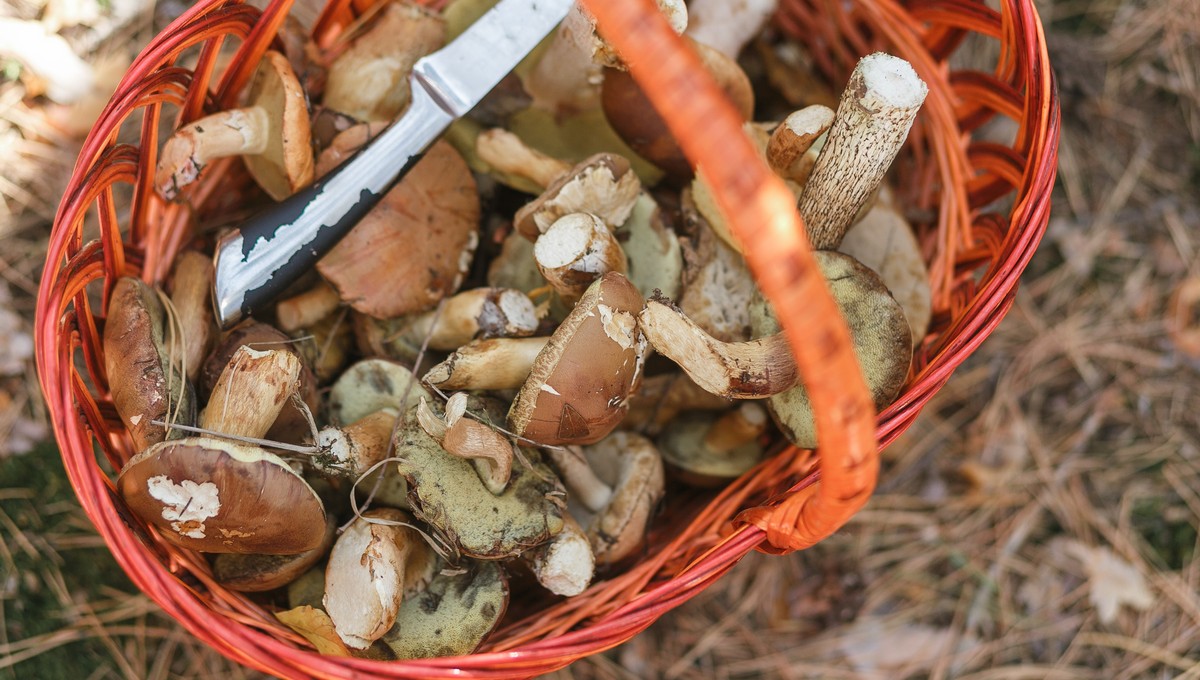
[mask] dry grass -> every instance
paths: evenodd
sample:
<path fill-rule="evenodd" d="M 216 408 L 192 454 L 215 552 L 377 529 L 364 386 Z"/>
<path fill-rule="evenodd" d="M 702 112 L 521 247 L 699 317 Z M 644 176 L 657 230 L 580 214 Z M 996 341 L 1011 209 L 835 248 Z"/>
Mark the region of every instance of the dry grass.
<path fill-rule="evenodd" d="M 1059 185 L 1052 224 L 1009 318 L 942 391 L 909 433 L 889 449 L 879 493 L 849 527 L 814 549 L 782 559 L 751 555 L 716 586 L 664 618 L 636 640 L 555 674 L 561 678 L 1097 678 L 1200 677 L 1200 390 L 1200 357 L 1182 352 L 1173 339 L 1171 292 L 1200 276 L 1200 4 L 1192 0 L 1046 0 L 1040 3 L 1063 96 L 1064 124 Z M 65 498 L 30 510 L 29 483 L 0 491 L 0 563 L 6 576 L 0 610 L 0 677 L 21 677 L 52 649 L 85 649 L 94 677 L 250 676 L 197 645 L 113 573 L 81 515 Z M 0 214 L 0 274 L 13 292 L 12 308 L 28 320 L 41 240 L 71 144 L 39 129 L 11 84 L 0 87 L 0 189 L 9 213 Z M 1101 549 L 1112 550 L 1115 565 L 1130 564 L 1146 585 L 1116 568 L 1092 574 L 1081 558 Z M 28 601 L 46 602 L 54 613 L 27 634 L 19 634 Z M 27 419 L 38 417 L 17 377 L 2 385 Z M 75 571 L 79 554 L 106 565 L 93 588 Z M 1114 598 L 1120 607 L 1112 621 L 1102 621 L 1101 604 Z M 11 171 L 15 163 L 37 168 L 28 179 Z"/>

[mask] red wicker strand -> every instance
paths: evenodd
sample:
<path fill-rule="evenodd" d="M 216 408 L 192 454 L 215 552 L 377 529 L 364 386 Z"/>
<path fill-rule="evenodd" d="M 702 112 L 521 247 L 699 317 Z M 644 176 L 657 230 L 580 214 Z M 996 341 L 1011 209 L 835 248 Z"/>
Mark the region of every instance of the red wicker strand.
<path fill-rule="evenodd" d="M 999 12 L 976 0 L 782 0 L 775 27 L 805 45 L 816 67 L 833 83 L 843 82 L 859 56 L 880 48 L 908 59 L 931 90 L 910 139 L 896 193 L 916 213 L 936 216 L 918 230 L 930 267 L 935 319 L 914 360 L 912 377 L 897 402 L 874 417 L 844 345 L 847 337 L 814 270 L 794 204 L 738 133 L 739 122 L 679 40 L 667 32 L 649 0 L 587 0 L 604 33 L 624 55 L 692 159 L 714 170 L 716 194 L 748 249 L 747 257 L 764 291 L 776 305 L 816 403 L 823 448 L 818 454 L 786 447 L 713 496 L 684 495 L 654 528 L 647 550 L 637 563 L 573 598 L 506 622 L 477 655 L 392 663 L 319 656 L 252 598 L 225 590 L 213 580 L 203 557 L 168 546 L 123 510 L 109 473 L 135 452 L 108 399 L 100 339 L 105 301 L 117 277 L 136 274 L 153 283 L 164 278 L 178 249 L 191 237 L 192 211 L 221 198 L 220 177 L 232 175 L 235 161 L 213 164 L 192 195 L 192 206 L 166 205 L 150 189 L 161 116 L 184 122 L 233 103 L 284 19 L 291 0 L 272 0 L 262 12 L 235 0 L 200 0 L 139 54 L 85 142 L 53 227 L 38 302 L 36 337 L 39 377 L 68 476 L 84 509 L 117 560 L 137 586 L 197 637 L 238 663 L 287 678 L 524 677 L 544 673 L 623 642 L 717 580 L 752 549 L 781 553 L 811 545 L 836 530 L 868 500 L 878 468 L 877 450 L 899 437 L 965 358 L 987 338 L 1012 306 L 1018 280 L 1045 230 L 1056 166 L 1060 114 L 1045 41 L 1032 0 L 1002 0 Z M 947 59 L 971 33 L 999 43 L 1000 56 L 987 71 L 952 70 Z M 329 45 L 375 0 L 329 0 L 313 32 Z M 1011 144 L 981 139 L 977 133 L 998 117 L 1017 123 Z M 229 70 L 219 72 L 217 52 L 228 37 L 239 42 Z M 137 145 L 117 144 L 118 132 L 141 132 Z M 199 53 L 190 69 L 179 61 L 194 46 Z M 100 237 L 85 243 L 85 227 L 94 221 Z M 123 126 L 138 113 L 145 113 L 133 130 Z"/>

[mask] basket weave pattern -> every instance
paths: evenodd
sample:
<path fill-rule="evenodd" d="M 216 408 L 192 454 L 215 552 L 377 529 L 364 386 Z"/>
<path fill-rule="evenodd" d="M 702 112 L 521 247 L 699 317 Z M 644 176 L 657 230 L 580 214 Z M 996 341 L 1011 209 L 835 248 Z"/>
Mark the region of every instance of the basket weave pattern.
<path fill-rule="evenodd" d="M 114 490 L 114 472 L 135 452 L 109 400 L 100 340 L 105 303 L 119 275 L 140 275 L 149 282 L 160 282 L 192 233 L 202 207 L 222 200 L 241 178 L 233 161 L 210 169 L 187 206 L 163 203 L 150 187 L 164 114 L 185 122 L 233 104 L 288 13 L 289 0 L 272 1 L 263 12 L 231 0 L 201 0 L 163 32 L 135 61 L 86 141 L 57 215 L 38 300 L 37 343 L 39 374 L 68 474 L 83 507 L 132 581 L 195 635 L 239 663 L 284 677 L 522 677 L 549 671 L 625 641 L 712 583 L 752 549 L 781 553 L 806 547 L 833 533 L 866 502 L 875 484 L 880 449 L 900 435 L 956 368 L 992 331 L 1012 305 L 1016 284 L 1046 226 L 1057 155 L 1058 106 L 1041 27 L 1031 0 L 1003 0 L 999 13 L 980 0 L 782 0 L 776 26 L 805 44 L 816 65 L 834 83 L 843 82 L 860 56 L 881 49 L 907 59 L 929 86 L 929 96 L 897 167 L 897 195 L 910 212 L 932 216 L 919 233 L 933 282 L 934 323 L 917 352 L 909 382 L 895 404 L 875 418 L 855 366 L 846 331 L 815 269 L 792 198 L 739 134 L 740 122 L 655 12 L 653 0 L 588 0 L 603 33 L 624 55 L 692 160 L 713 169 L 714 192 L 742 242 L 757 280 L 778 311 L 816 406 L 823 447 L 819 455 L 787 447 L 715 495 L 685 495 L 656 522 L 647 551 L 636 565 L 574 598 L 516 616 L 476 654 L 461 658 L 385 663 L 319 656 L 253 600 L 215 584 L 204 558 L 166 545 L 126 512 Z M 947 60 L 972 33 L 994 41 L 1000 56 L 988 71 L 952 70 Z M 332 37 L 372 3 L 361 0 L 331 0 L 313 30 L 319 39 Z M 1009 144 L 976 139 L 978 129 L 1003 118 L 1016 130 Z M 227 70 L 218 71 L 218 52 L 227 40 L 239 47 Z"/>

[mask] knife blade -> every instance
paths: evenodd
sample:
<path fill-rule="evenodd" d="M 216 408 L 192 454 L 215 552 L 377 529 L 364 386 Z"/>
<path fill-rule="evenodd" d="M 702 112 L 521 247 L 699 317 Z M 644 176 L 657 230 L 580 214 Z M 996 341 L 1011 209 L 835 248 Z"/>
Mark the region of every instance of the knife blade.
<path fill-rule="evenodd" d="M 482 100 L 568 13 L 574 0 L 502 0 L 447 46 L 417 61 L 409 80 L 413 92 L 408 110 L 368 145 L 320 181 L 256 215 L 218 241 L 215 254 L 214 306 L 220 325 L 226 328 L 262 309 L 336 245 L 421 158 L 428 147 L 456 120 Z"/>

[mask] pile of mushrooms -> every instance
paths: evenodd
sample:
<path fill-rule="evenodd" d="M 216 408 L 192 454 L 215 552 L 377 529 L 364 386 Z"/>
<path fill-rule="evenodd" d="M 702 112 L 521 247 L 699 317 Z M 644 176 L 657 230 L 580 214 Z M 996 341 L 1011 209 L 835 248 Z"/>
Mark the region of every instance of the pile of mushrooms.
<path fill-rule="evenodd" d="M 472 653 L 505 616 L 511 584 L 539 583 L 549 598 L 576 596 L 641 557 L 660 505 L 682 486 L 718 487 L 760 463 L 781 436 L 802 447 L 816 446 L 808 397 L 770 303 L 761 296 L 704 178 L 704 169 L 691 167 L 586 13 L 577 8 L 548 42 L 430 150 L 405 179 L 269 313 L 219 333 L 211 316 L 211 246 L 220 229 L 200 229 L 162 291 L 123 277 L 109 300 L 103 338 L 108 391 L 127 429 L 131 456 L 116 480 L 120 496 L 160 541 L 208 555 L 216 583 L 255 596 L 323 653 L 392 659 Z M 767 162 L 793 189 L 827 281 L 848 323 L 867 382 L 881 410 L 899 393 L 930 318 L 929 287 L 917 240 L 883 182 L 924 97 L 925 87 L 906 62 L 877 53 L 859 63 L 835 111 L 817 103 L 781 112 L 781 122 L 746 123 Z M 281 200 L 344 160 L 404 110 L 409 97 L 401 84 L 416 60 L 454 37 L 487 3 L 458 0 L 440 12 L 391 1 L 360 19 L 331 49 L 266 54 L 241 109 L 213 113 L 176 131 L 159 154 L 156 187 L 166 200 L 186 200 L 210 160 L 239 155 L 267 198 Z M 774 48 L 759 31 L 774 2 L 753 2 L 733 21 L 720 2 L 659 2 L 747 118 L 764 83 L 753 83 L 736 61 L 740 50 L 754 40 L 761 58 Z M 765 60 L 769 80 L 780 81 L 778 61 Z M 802 104 L 783 89 L 774 98 Z"/>

